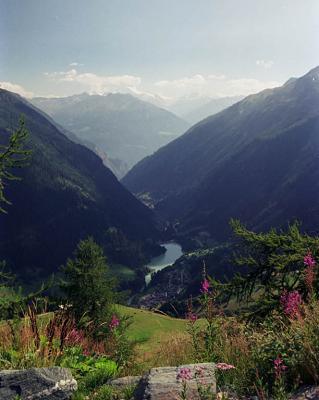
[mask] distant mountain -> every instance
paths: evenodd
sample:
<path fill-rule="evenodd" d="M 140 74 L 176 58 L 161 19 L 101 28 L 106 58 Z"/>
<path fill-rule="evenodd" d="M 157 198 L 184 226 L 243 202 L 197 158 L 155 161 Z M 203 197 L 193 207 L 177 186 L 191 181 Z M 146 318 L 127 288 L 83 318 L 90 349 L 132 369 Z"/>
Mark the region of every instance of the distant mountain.
<path fill-rule="evenodd" d="M 243 96 L 233 96 L 231 97 L 213 98 L 203 105 L 190 111 L 190 112 L 183 114 L 182 118 L 193 124 L 194 124 L 229 107 L 239 101 L 243 99 Z"/>
<path fill-rule="evenodd" d="M 181 97 L 172 102 L 173 103 L 166 104 L 165 108 L 182 118 L 197 109 L 201 108 L 201 107 L 206 105 L 211 99 L 210 97 L 206 96 L 202 96 L 194 94 L 192 94 L 188 96 Z"/>
<path fill-rule="evenodd" d="M 30 165 L 15 172 L 23 179 L 17 182 L 11 181 L 6 187 L 6 196 L 13 204 L 7 207 L 8 215 L 0 214 L 0 257 L 8 262 L 8 267 L 26 280 L 30 281 L 55 271 L 71 254 L 78 241 L 92 234 L 100 242 L 104 242 L 106 230 L 111 227 L 117 228 L 130 240 L 145 242 L 157 238 L 158 234 L 153 219 L 152 212 L 138 201 L 132 194 L 121 185 L 111 171 L 104 166 L 100 158 L 87 148 L 70 140 L 49 120 L 33 106 L 16 94 L 0 89 L 0 143 L 6 143 L 10 130 L 15 128 L 22 113 L 25 117 L 26 125 L 30 133 L 27 146 L 33 150 Z"/>
<path fill-rule="evenodd" d="M 118 159 L 113 159 L 109 157 L 107 153 L 89 141 L 85 139 L 81 139 L 73 133 L 63 127 L 59 124 L 51 117 L 42 110 L 36 107 L 36 110 L 47 118 L 51 123 L 57 127 L 57 129 L 74 142 L 82 145 L 87 147 L 98 155 L 102 160 L 105 166 L 111 170 L 118 178 L 123 177 L 128 170 L 128 166 L 125 162 Z"/>
<path fill-rule="evenodd" d="M 74 134 L 83 141 L 91 143 L 96 147 L 96 151 L 106 153 L 109 158 L 127 164 L 127 170 L 146 156 L 151 154 L 159 148 L 176 138 L 188 128 L 189 124 L 175 115 L 154 105 L 138 99 L 131 94 L 90 95 L 86 94 L 72 96 L 64 98 L 35 98 L 31 100 L 33 104 L 45 112 L 66 129 Z M 121 176 L 125 173 L 123 166 Z"/>
<path fill-rule="evenodd" d="M 299 219 L 303 223 L 302 227 L 309 231 L 318 232 L 319 222 L 319 66 L 300 78 L 289 80 L 286 84 L 278 88 L 265 90 L 258 94 L 249 96 L 223 111 L 199 123 L 191 128 L 182 136 L 143 160 L 134 167 L 123 180 L 124 184 L 136 194 L 152 201 L 157 211 L 176 224 L 178 231 L 190 236 L 203 232 L 208 232 L 213 239 L 223 240 L 228 234 L 228 222 L 231 217 L 239 218 L 250 227 L 259 230 L 267 229 L 271 226 L 281 226 L 294 219 Z"/>

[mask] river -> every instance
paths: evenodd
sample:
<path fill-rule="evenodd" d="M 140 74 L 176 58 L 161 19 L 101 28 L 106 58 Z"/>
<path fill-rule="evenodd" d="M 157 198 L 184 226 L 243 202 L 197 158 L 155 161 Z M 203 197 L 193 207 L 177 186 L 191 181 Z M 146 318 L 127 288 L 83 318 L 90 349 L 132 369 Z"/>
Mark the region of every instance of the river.
<path fill-rule="evenodd" d="M 168 242 L 161 245 L 166 248 L 166 252 L 159 256 L 154 258 L 145 266 L 152 271 L 145 276 L 145 282 L 147 286 L 150 282 L 152 273 L 159 271 L 170 265 L 172 265 L 177 259 L 183 255 L 182 249 L 180 245 L 174 242 Z"/>

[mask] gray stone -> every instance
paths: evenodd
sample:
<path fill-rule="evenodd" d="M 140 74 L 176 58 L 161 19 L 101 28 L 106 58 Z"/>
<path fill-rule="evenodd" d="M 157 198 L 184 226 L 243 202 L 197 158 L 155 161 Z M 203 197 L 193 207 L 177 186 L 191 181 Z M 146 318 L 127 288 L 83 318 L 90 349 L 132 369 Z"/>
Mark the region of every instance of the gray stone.
<path fill-rule="evenodd" d="M 319 386 L 304 386 L 294 395 L 291 398 L 290 396 L 290 400 L 319 400 Z"/>
<path fill-rule="evenodd" d="M 50 368 L 35 368 L 27 370 L 8 370 L 0 371 L 0 400 L 12 400 L 18 398 L 24 400 L 68 400 L 71 398 L 72 392 L 77 389 L 77 384 L 70 371 L 67 368 L 54 367 Z"/>
<path fill-rule="evenodd" d="M 109 385 L 110 385 L 117 388 L 122 388 L 128 386 L 133 386 L 137 385 L 140 381 L 141 380 L 141 376 L 128 376 L 124 377 L 111 380 L 109 383 Z"/>
<path fill-rule="evenodd" d="M 191 371 L 191 379 L 186 381 L 187 389 L 187 398 L 194 400 L 199 400 L 198 387 L 205 388 L 211 392 L 209 393 L 216 393 L 215 366 L 211 363 L 203 363 L 201 364 L 193 364 L 176 367 L 169 367 L 153 368 L 146 374 L 142 378 L 139 383 L 135 392 L 135 400 L 176 400 L 180 398 L 180 394 L 183 388 L 182 382 L 177 376 L 182 368 L 189 368 Z"/>

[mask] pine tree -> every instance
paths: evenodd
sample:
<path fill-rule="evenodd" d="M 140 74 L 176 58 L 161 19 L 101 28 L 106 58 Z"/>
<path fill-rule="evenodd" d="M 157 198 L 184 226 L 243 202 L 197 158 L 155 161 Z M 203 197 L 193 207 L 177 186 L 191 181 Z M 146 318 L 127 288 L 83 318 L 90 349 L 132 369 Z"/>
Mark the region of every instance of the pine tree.
<path fill-rule="evenodd" d="M 319 238 L 310 236 L 300 232 L 299 225 L 295 223 L 289 226 L 287 232 L 272 229 L 266 233 L 256 233 L 249 230 L 237 220 L 232 220 L 231 225 L 235 235 L 235 242 L 234 261 L 236 265 L 242 268 L 243 272 L 236 275 L 232 281 L 223 288 L 230 295 L 235 295 L 239 301 L 246 301 L 251 302 L 254 316 L 264 316 L 280 304 L 280 297 L 284 291 L 289 291 L 297 290 L 305 297 L 307 293 L 304 277 L 305 272 L 304 259 L 305 255 L 310 251 L 317 259 L 319 251 Z"/>
<path fill-rule="evenodd" d="M 62 269 L 64 276 L 64 280 L 61 284 L 61 287 L 66 296 L 66 299 L 75 318 L 78 323 L 90 323 L 90 326 L 95 330 L 108 319 L 114 300 L 114 280 L 109 276 L 107 263 L 102 249 L 91 237 L 87 239 L 80 241 L 74 253 L 74 257 L 68 260 L 66 264 Z"/>
<path fill-rule="evenodd" d="M 4 194 L 4 189 L 6 181 L 11 180 L 15 180 L 19 179 L 12 171 L 12 169 L 20 168 L 26 165 L 31 153 L 30 150 L 26 150 L 24 147 L 24 143 L 28 135 L 28 132 L 25 126 L 25 122 L 23 118 L 20 118 L 19 126 L 12 134 L 7 145 L 0 145 L 0 213 L 2 212 L 6 213 L 5 209 L 1 208 L 1 203 L 10 204 L 10 203 L 6 198 Z"/>

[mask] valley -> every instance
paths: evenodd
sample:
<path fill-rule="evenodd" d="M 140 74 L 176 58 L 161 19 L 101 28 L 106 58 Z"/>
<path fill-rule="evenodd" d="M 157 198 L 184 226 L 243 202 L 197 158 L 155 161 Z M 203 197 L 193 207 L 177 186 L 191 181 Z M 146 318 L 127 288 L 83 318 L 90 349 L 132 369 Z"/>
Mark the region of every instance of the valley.
<path fill-rule="evenodd" d="M 166 249 L 165 253 L 152 259 L 149 263 L 144 266 L 151 271 L 145 276 L 145 283 L 147 287 L 151 281 L 153 272 L 158 272 L 164 269 L 168 266 L 171 265 L 178 259 L 183 255 L 182 250 L 179 244 L 172 242 L 167 243 L 163 243 L 160 245 Z"/>
<path fill-rule="evenodd" d="M 32 99 L 32 104 L 45 112 L 84 143 L 92 144 L 95 151 L 108 159 L 115 174 L 120 178 L 135 164 L 143 158 L 151 154 L 159 148 L 176 138 L 187 130 L 189 123 L 166 110 L 141 100 L 129 94 L 113 93 L 105 95 L 89 95 L 84 93 L 80 95 L 56 99 L 36 98 Z"/>
<path fill-rule="evenodd" d="M 173 1 L 122 0 L 13 1 L 0 0 L 0 400 L 319 400 L 319 130 L 318 1 L 276 0 L 261 1 L 179 0 Z"/>

